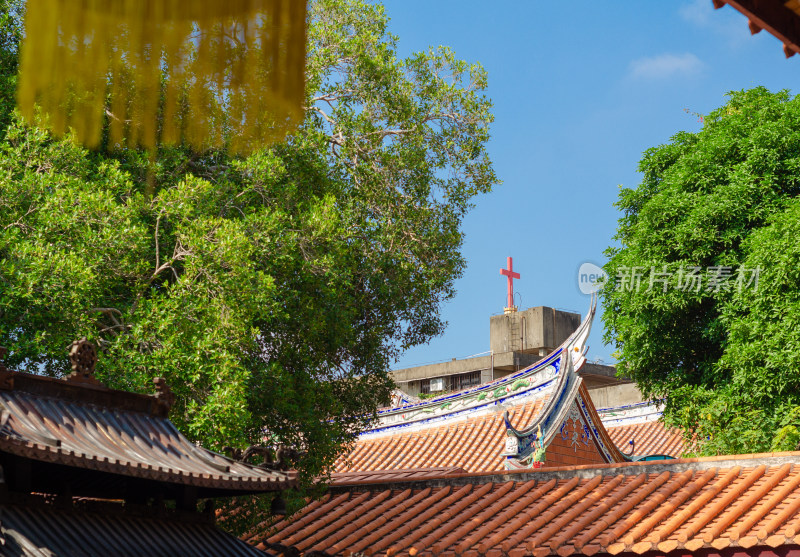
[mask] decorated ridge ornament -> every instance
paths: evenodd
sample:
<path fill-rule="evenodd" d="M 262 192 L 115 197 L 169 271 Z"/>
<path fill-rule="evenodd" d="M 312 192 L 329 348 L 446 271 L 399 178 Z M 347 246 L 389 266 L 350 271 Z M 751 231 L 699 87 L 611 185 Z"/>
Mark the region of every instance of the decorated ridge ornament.
<path fill-rule="evenodd" d="M 93 344 L 88 341 L 85 336 L 81 339 L 73 342 L 70 348 L 69 357 L 71 364 L 71 368 L 74 373 L 87 377 L 94 374 L 94 371 L 97 360 L 96 350 Z"/>
<path fill-rule="evenodd" d="M 154 148 L 157 144 L 188 144 L 194 148 L 223 147 L 243 155 L 265 144 L 283 139 L 301 121 L 305 82 L 306 2 L 299 0 L 28 0 L 17 99 L 22 115 L 61 136 L 72 127 L 79 141 L 92 148 L 101 144 L 104 126 L 107 121 L 109 146 Z M 36 115 L 35 105 L 41 108 L 43 116 Z"/>
<path fill-rule="evenodd" d="M 94 377 L 97 360 L 97 352 L 95 346 L 84 337 L 79 340 L 74 341 L 70 347 L 69 356 L 72 372 L 65 379 L 69 382 L 85 385 L 102 386 L 102 384 Z"/>

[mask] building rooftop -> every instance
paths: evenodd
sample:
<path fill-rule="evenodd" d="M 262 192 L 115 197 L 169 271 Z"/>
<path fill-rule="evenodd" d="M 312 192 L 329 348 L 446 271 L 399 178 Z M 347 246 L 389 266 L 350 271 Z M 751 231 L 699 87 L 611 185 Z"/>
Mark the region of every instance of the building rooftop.
<path fill-rule="evenodd" d="M 357 442 L 353 451 L 338 460 L 335 467 L 337 472 L 388 470 L 416 468 L 457 467 L 469 472 L 503 470 L 503 459 L 501 455 L 505 447 L 506 429 L 502 413 L 494 412 L 489 414 L 410 432 L 372 438 L 364 437 Z M 520 427 L 528 424 L 538 415 L 547 400 L 547 395 L 513 406 L 512 423 Z"/>
<path fill-rule="evenodd" d="M 643 455 L 664 455 L 677 458 L 683 454 L 685 449 L 685 441 L 680 430 L 666 428 L 662 422 L 657 420 L 626 425 L 607 425 L 603 422 L 612 441 L 622 452 Z"/>
<path fill-rule="evenodd" d="M 3 369 L 0 374 L 0 453 L 30 460 L 32 468 L 30 486 L 34 491 L 51 492 L 62 488 L 50 481 L 63 481 L 64 467 L 57 472 L 53 465 L 71 468 L 70 476 L 87 475 L 76 470 L 113 474 L 103 484 L 106 495 L 124 496 L 126 477 L 196 488 L 198 497 L 206 497 L 282 489 L 294 485 L 293 475 L 236 461 L 193 444 L 176 429 L 166 416 L 171 403 L 171 395 L 162 383 L 157 384 L 161 392 L 151 396 L 112 390 L 102 385 L 89 373 L 74 374 L 65 380 L 27 374 Z M 76 481 L 76 495 L 96 496 L 95 490 L 84 479 Z M 6 474 L 15 474 L 5 456 L 0 462 L 6 465 Z"/>
<path fill-rule="evenodd" d="M 84 339 L 73 344 L 71 355 L 73 373 L 63 380 L 11 371 L 0 365 L 0 555 L 171 556 L 175 555 L 242 556 L 263 554 L 237 539 L 215 528 L 213 505 L 205 503 L 206 512 L 198 512 L 198 499 L 280 490 L 296 484 L 294 474 L 281 470 L 277 463 L 256 466 L 236 461 L 193 444 L 177 430 L 167 417 L 174 397 L 162 378 L 155 381 L 157 393 L 151 396 L 109 389 L 94 378 L 95 348 Z"/>
<path fill-rule="evenodd" d="M 195 555 L 237 557 L 264 557 L 264 553 L 215 527 L 212 514 L 208 516 L 147 508 L 136 514 L 120 503 L 108 503 L 84 505 L 79 501 L 75 507 L 65 508 L 39 497 L 18 498 L 14 501 L 3 505 L 0 527 L 3 543 L 0 554 L 11 556 L 42 556 L 46 555 L 98 557 L 121 556 L 173 557 L 183 555 Z"/>
<path fill-rule="evenodd" d="M 500 406 L 494 412 L 413 431 L 380 436 L 363 435 L 356 443 L 352 451 L 336 460 L 334 482 L 341 473 L 375 471 L 387 471 L 424 468 L 458 467 L 467 472 L 496 471 L 504 470 L 504 452 L 507 429 Z M 667 429 L 659 419 L 661 413 L 651 404 L 644 403 L 629 409 L 650 411 L 643 416 L 626 417 L 625 413 L 629 408 L 615 408 L 599 411 L 599 416 L 612 442 L 625 454 L 680 456 L 684 449 L 684 440 L 679 430 Z M 549 393 L 543 393 L 540 397 L 526 400 L 509 407 L 510 422 L 519 429 L 533 422 L 548 401 Z"/>
<path fill-rule="evenodd" d="M 681 534 L 677 527 L 692 520 L 699 505 L 719 496 L 727 504 L 726 491 L 758 485 L 746 478 L 761 462 L 714 464 L 698 460 L 652 460 L 646 465 L 631 461 L 639 457 L 662 459 L 678 456 L 684 448 L 680 433 L 664 429 L 657 403 L 637 403 L 596 410 L 579 370 L 586 364 L 585 348 L 595 308 L 593 304 L 585 321 L 561 345 L 532 366 L 501 379 L 421 402 L 399 397 L 399 406 L 380 411 L 378 423 L 359 437 L 351 453 L 338 461 L 329 492 L 322 499 L 311 501 L 296 515 L 277 523 L 267 519 L 241 538 L 264 550 L 283 554 L 366 555 L 556 555 L 607 553 L 678 546 L 657 545 Z M 798 479 L 791 489 L 800 486 L 800 469 L 772 460 L 765 465 L 759 478 L 792 472 Z M 648 538 L 656 530 L 660 537 Z"/>
<path fill-rule="evenodd" d="M 532 555 L 536 557 L 605 554 L 714 550 L 760 546 L 775 548 L 800 544 L 800 452 L 566 467 L 497 473 L 469 474 L 454 469 L 405 471 L 405 477 L 378 477 L 368 472 L 360 481 L 353 475 L 338 488 L 335 484 L 326 496 L 309 504 L 287 521 L 261 525 L 242 538 L 268 551 L 323 551 L 331 555 L 356 553 L 390 555 Z"/>
<path fill-rule="evenodd" d="M 784 54 L 788 58 L 800 52 L 800 0 L 713 0 L 713 5 L 717 8 L 722 8 L 726 3 L 746 16 L 751 34 L 759 33 L 763 28 L 783 43 Z"/>
<path fill-rule="evenodd" d="M 378 422 L 369 430 L 362 433 L 350 453 L 339 458 L 335 466 L 335 473 L 401 470 L 422 468 L 457 467 L 468 472 L 497 471 L 510 468 L 531 466 L 532 444 L 546 449 L 544 460 L 535 464 L 546 467 L 584 463 L 620 462 L 638 456 L 657 455 L 678 457 L 683 448 L 682 436 L 676 431 L 667 431 L 658 420 L 661 414 L 654 403 L 639 403 L 596 411 L 580 373 L 587 365 L 584 353 L 594 311 L 593 305 L 586 319 L 561 346 L 531 366 L 504 378 L 425 401 L 401 401 L 399 406 L 381 411 Z"/>

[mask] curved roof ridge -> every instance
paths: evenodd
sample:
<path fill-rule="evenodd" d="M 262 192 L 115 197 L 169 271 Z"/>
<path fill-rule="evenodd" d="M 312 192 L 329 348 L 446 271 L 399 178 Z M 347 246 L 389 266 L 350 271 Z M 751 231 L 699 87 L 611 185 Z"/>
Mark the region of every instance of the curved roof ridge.
<path fill-rule="evenodd" d="M 573 398 L 582 382 L 582 378 L 576 374 L 582 368 L 586 361 L 585 353 L 587 349 L 586 345 L 596 308 L 596 297 L 593 293 L 590 309 L 585 320 L 576 331 L 562 346 L 565 353 L 570 356 L 565 358 L 566 366 L 562 365 L 562 369 L 551 397 L 547 405 L 528 426 L 518 429 L 513 427 L 508 418 L 508 411 L 504 415 L 505 423 L 510 432 L 519 437 L 527 435 L 538 430 L 540 426 L 548 426 L 563 413 L 562 407 Z M 545 433 L 546 438 L 551 434 Z"/>
<path fill-rule="evenodd" d="M 361 435 L 389 434 L 401 431 L 415 424 L 439 425 L 444 421 L 463 418 L 488 412 L 498 405 L 515 401 L 532 394 L 540 394 L 543 389 L 550 391 L 557 388 L 558 378 L 565 354 L 570 353 L 572 363 L 579 369 L 586 361 L 585 352 L 589 334 L 596 311 L 597 295 L 592 295 L 589 310 L 586 317 L 572 335 L 550 354 L 532 365 L 512 375 L 474 387 L 415 404 L 408 404 L 379 411 L 378 423 Z"/>
<path fill-rule="evenodd" d="M 578 376 L 577 371 L 581 369 L 586 361 L 585 355 L 587 342 L 596 308 L 596 297 L 593 293 L 590 309 L 585 320 L 574 334 L 570 336 L 562 347 L 568 357 L 563 358 L 564 362 L 552 394 L 546 406 L 529 425 L 518 429 L 513 426 L 509 419 L 508 411 L 503 415 L 509 436 L 514 436 L 521 439 L 533 436 L 533 440 L 538 440 L 538 433 L 540 428 L 544 430 L 543 437 L 546 445 L 555 434 L 554 424 L 563 420 L 582 383 L 582 378 Z"/>
<path fill-rule="evenodd" d="M 583 456 L 609 463 L 626 461 L 627 457 L 623 454 L 612 440 L 601 419 L 578 372 L 585 363 L 586 340 L 590 331 L 591 320 L 587 320 L 588 326 L 581 330 L 581 335 L 574 338 L 563 350 L 569 355 L 563 359 L 562 369 L 547 405 L 527 426 L 519 428 L 513 426 L 506 410 L 504 417 L 507 439 L 505 453 L 507 468 L 523 468 L 529 466 L 541 466 L 547 448 L 556 441 L 557 434 L 574 449 L 576 457 L 567 453 L 562 442 L 557 460 L 577 460 L 579 440 L 583 442 Z M 593 295 L 589 317 L 593 316 L 596 299 Z M 572 439 L 566 432 L 568 425 L 572 432 Z"/>

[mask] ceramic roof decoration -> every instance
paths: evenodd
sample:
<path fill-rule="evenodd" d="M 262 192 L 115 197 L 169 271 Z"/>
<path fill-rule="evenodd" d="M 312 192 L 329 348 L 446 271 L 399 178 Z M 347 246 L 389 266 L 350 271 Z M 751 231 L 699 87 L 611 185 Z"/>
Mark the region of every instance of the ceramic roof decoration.
<path fill-rule="evenodd" d="M 479 415 L 496 410 L 498 406 L 507 405 L 533 394 L 552 389 L 564 361 L 569 353 L 574 370 L 580 369 L 586 361 L 585 354 L 586 344 L 596 310 L 596 298 L 593 297 L 588 315 L 574 333 L 560 346 L 547 356 L 534 364 L 518 372 L 503 378 L 454 393 L 415 403 L 405 404 L 380 411 L 377 424 L 367 433 L 371 435 L 381 435 L 412 430 L 443 422 L 449 419 L 457 419 Z"/>

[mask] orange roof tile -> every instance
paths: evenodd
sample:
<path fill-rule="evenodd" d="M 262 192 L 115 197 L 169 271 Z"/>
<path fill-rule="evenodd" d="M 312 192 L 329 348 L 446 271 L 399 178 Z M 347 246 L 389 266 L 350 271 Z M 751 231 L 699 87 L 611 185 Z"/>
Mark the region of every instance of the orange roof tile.
<path fill-rule="evenodd" d="M 427 468 L 371 471 L 357 471 L 332 474 L 332 480 L 335 485 L 339 486 L 368 483 L 373 483 L 403 481 L 417 481 L 431 479 L 441 479 L 442 477 L 456 475 L 463 475 L 467 473 L 464 469 L 457 467 L 441 467 L 437 468 Z"/>
<path fill-rule="evenodd" d="M 617 426 L 605 426 L 612 441 L 624 453 L 628 455 L 631 451 L 630 441 L 634 441 L 633 450 L 634 455 L 665 455 L 677 458 L 684 452 L 685 443 L 680 430 L 673 428 L 666 428 L 661 420 Z"/>
<path fill-rule="evenodd" d="M 397 472 L 410 469 L 459 468 L 467 472 L 498 471 L 504 468 L 503 446 L 506 436 L 506 429 L 500 413 L 496 412 L 408 432 L 377 436 L 367 435 L 359 439 L 350 453 L 339 458 L 335 468 L 334 481 L 338 482 L 342 473 L 389 471 Z M 626 454 L 631 452 L 630 441 L 634 441 L 633 455 L 665 455 L 678 458 L 686 446 L 679 430 L 666 428 L 660 420 L 653 420 L 651 414 L 648 421 L 606 427 L 610 440 Z M 510 408 L 511 422 L 516 427 L 524 427 L 540 416 L 549 399 L 545 393 L 541 398 L 520 403 Z M 577 455 L 572 460 L 559 461 L 558 449 L 554 447 L 548 454 L 560 465 L 593 463 L 584 455 Z M 610 409 L 604 409 L 601 414 L 608 413 Z M 610 423 L 619 423 L 616 419 Z"/>
<path fill-rule="evenodd" d="M 359 439 L 350 453 L 336 461 L 335 469 L 336 473 L 446 467 L 457 467 L 469 472 L 502 470 L 504 459 L 502 455 L 506 434 L 506 428 L 500 411 L 415 431 L 374 437 L 365 436 Z M 513 406 L 510 410 L 512 424 L 516 427 L 524 427 L 534 419 L 549 399 L 545 396 Z"/>
<path fill-rule="evenodd" d="M 293 517 L 272 527 L 262 526 L 242 538 L 267 550 L 323 551 L 334 556 L 355 553 L 397 555 L 557 555 L 567 557 L 572 554 L 669 552 L 677 549 L 774 547 L 800 543 L 800 452 L 615 464 L 467 475 L 452 469 L 426 472 L 427 482 L 412 474 L 407 480 L 375 483 L 366 479 L 359 485 L 334 487 L 323 503 L 312 503 Z"/>

